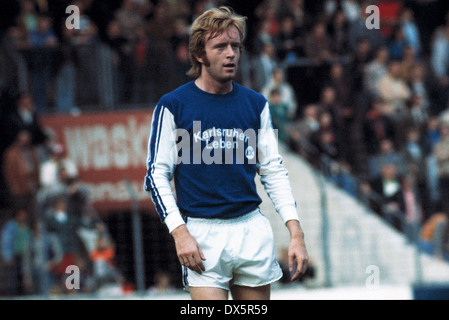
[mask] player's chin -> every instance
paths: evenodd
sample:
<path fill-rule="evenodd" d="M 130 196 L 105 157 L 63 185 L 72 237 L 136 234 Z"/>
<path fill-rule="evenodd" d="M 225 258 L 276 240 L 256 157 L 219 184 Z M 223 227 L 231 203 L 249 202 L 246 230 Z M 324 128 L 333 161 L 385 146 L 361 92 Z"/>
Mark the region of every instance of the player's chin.
<path fill-rule="evenodd" d="M 236 76 L 236 72 L 234 71 L 230 72 L 226 72 L 223 76 L 222 78 L 225 82 L 226 81 L 234 80 Z"/>
<path fill-rule="evenodd" d="M 224 75 L 235 75 L 237 71 L 237 68 L 235 67 L 224 67 L 222 71 Z"/>

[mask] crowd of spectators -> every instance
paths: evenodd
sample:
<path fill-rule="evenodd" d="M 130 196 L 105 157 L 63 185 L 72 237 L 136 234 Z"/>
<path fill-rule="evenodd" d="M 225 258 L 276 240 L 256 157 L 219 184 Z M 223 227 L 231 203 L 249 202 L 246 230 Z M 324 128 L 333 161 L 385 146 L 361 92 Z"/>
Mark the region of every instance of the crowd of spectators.
<path fill-rule="evenodd" d="M 348 192 L 358 197 L 395 228 L 411 237 L 422 229 L 423 249 L 447 258 L 449 250 L 449 108 L 449 5 L 443 1 L 428 0 L 382 0 L 374 1 L 340 0 L 311 1 L 301 0 L 226 1 L 214 0 L 115 0 L 111 1 L 79 0 L 8 0 L 17 6 L 17 18 L 3 30 L 1 38 L 0 63 L 2 154 L 3 189 L 9 195 L 6 201 L 16 213 L 4 226 L 3 259 L 9 261 L 13 255 L 22 257 L 18 263 L 9 265 L 11 273 L 24 275 L 25 290 L 30 290 L 32 264 L 25 253 L 30 238 L 33 247 L 48 245 L 54 253 L 47 258 L 35 256 L 48 264 L 52 280 L 57 278 L 62 266 L 84 258 L 86 270 L 96 260 L 102 272 L 115 279 L 120 276 L 111 268 L 113 253 L 104 226 L 89 207 L 83 183 L 76 178 L 76 169 L 63 154 L 60 145 L 38 127 L 38 117 L 54 112 L 81 112 L 90 105 L 102 108 L 101 104 L 111 100 L 114 108 L 153 104 L 165 93 L 189 80 L 186 73 L 190 66 L 188 47 L 189 28 L 194 19 L 207 9 L 223 4 L 233 6 L 236 11 L 248 17 L 248 30 L 238 81 L 264 94 L 270 103 L 274 127 L 279 130 L 279 138 L 290 148 L 299 153 Z M 66 28 L 67 5 L 76 5 L 80 12 L 80 29 Z M 380 8 L 380 29 L 367 29 L 365 20 L 373 13 L 365 10 L 372 3 Z M 90 232 L 95 229 L 101 253 L 97 252 Z M 8 247 L 14 234 L 18 245 Z M 67 241 L 71 234 L 81 242 Z"/>
<path fill-rule="evenodd" d="M 2 173 L 5 182 L 1 192 L 5 196 L 0 218 L 0 260 L 2 271 L 0 293 L 8 296 L 38 294 L 60 294 L 69 292 L 66 282 L 67 278 L 67 267 L 75 265 L 79 268 L 82 292 L 90 292 L 98 289 L 106 283 L 120 283 L 122 279 L 114 264 L 115 253 L 113 243 L 106 226 L 89 203 L 89 189 L 78 177 L 78 171 L 76 166 L 67 155 L 64 148 L 52 134 L 43 130 L 36 115 L 33 101 L 27 93 L 19 97 L 18 108 L 21 112 L 12 114 L 8 120 L 11 124 L 11 142 L 3 152 Z"/>

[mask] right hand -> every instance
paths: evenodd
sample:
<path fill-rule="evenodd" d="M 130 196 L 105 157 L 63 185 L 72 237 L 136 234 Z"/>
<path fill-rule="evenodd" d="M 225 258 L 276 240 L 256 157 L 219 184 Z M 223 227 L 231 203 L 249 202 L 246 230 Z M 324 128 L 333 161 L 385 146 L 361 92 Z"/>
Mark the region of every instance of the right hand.
<path fill-rule="evenodd" d="M 185 225 L 182 225 L 172 231 L 172 235 L 174 239 L 178 258 L 181 265 L 185 266 L 194 271 L 200 274 L 206 270 L 202 261 L 206 260 L 200 246 L 197 242 L 195 238 L 191 235 Z"/>

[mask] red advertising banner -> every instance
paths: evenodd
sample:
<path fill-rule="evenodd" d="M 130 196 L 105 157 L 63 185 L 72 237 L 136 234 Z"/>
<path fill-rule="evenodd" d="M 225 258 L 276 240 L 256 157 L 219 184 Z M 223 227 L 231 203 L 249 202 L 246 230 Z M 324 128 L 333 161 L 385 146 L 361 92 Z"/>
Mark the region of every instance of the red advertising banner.
<path fill-rule="evenodd" d="M 80 115 L 50 115 L 40 118 L 43 126 L 56 134 L 59 141 L 64 145 L 68 155 L 77 166 L 80 179 L 90 188 L 90 198 L 93 206 L 100 214 L 120 210 L 127 210 L 131 208 L 131 196 L 125 180 L 129 180 L 133 190 L 137 193 L 140 208 L 156 212 L 149 195 L 143 189 L 144 179 L 146 171 L 147 148 L 153 110 L 103 112 L 99 113 L 84 113 Z"/>

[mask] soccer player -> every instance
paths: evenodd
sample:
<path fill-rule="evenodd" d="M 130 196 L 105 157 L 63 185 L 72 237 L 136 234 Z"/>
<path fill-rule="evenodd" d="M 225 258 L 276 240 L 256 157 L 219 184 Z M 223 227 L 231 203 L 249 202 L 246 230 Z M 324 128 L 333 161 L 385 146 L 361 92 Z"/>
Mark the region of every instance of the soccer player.
<path fill-rule="evenodd" d="M 271 124 L 269 106 L 264 96 L 235 82 L 247 21 L 227 6 L 206 11 L 194 21 L 190 32 L 189 47 L 192 67 L 188 73 L 196 79 L 163 96 L 158 103 L 154 111 L 148 150 L 147 171 L 144 187 L 150 194 L 161 219 L 165 223 L 174 239 L 179 261 L 183 267 L 183 279 L 185 287 L 193 299 L 226 300 L 231 291 L 232 299 L 270 299 L 270 284 L 281 278 L 282 272 L 275 256 L 273 235 L 269 220 L 258 210 L 261 200 L 257 193 L 255 179 L 257 172 L 276 210 L 284 221 L 291 237 L 289 248 L 289 265 L 293 281 L 306 271 L 308 257 L 304 239 L 286 170 L 279 155 L 274 130 Z M 175 191 L 170 186 L 173 178 Z"/>

